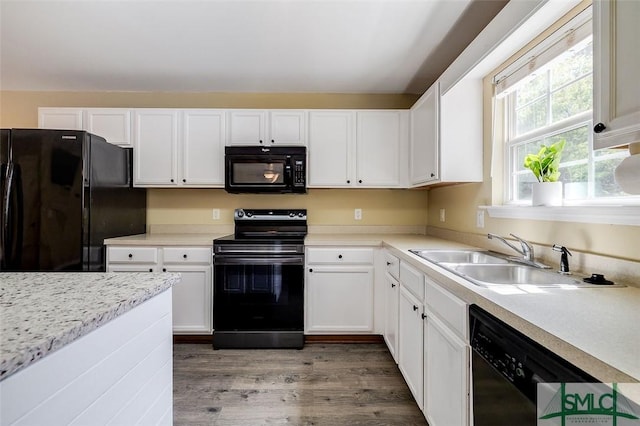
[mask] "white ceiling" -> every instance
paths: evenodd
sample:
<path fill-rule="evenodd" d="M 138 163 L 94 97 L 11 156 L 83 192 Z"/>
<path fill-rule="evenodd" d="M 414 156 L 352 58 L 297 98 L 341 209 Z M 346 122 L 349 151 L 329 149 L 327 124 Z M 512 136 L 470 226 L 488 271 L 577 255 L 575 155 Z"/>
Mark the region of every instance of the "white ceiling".
<path fill-rule="evenodd" d="M 254 92 L 391 93 L 422 93 L 501 8 L 507 0 L 166 0 L 160 1 L 138 0 L 84 0 L 66 1 L 0 0 L 0 89 L 8 90 L 219 92 Z"/>

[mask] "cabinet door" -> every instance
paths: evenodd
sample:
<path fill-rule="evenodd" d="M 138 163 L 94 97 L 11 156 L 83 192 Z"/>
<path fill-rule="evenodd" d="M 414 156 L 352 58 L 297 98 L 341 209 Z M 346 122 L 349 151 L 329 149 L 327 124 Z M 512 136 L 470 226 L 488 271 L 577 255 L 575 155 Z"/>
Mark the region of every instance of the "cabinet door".
<path fill-rule="evenodd" d="M 617 146 L 640 141 L 640 87 L 636 72 L 640 67 L 640 50 L 637 43 L 640 38 L 640 2 L 636 1 L 612 0 L 608 1 L 601 0 L 593 2 L 594 12 L 593 18 L 594 30 L 594 128 L 595 133 L 594 144 L 595 149 Z M 599 130 L 599 123 L 603 124 L 605 129 Z"/>
<path fill-rule="evenodd" d="M 423 340 L 424 336 L 422 315 L 423 313 L 423 305 L 408 291 L 401 284 L 399 298 L 399 329 L 398 344 L 399 360 L 398 365 L 401 372 L 419 407 L 422 409 L 423 403 L 423 353 L 424 349 Z"/>
<path fill-rule="evenodd" d="M 75 130 L 83 130 L 83 113 L 82 109 L 76 108 L 38 108 L 38 127 L 42 129 Z"/>
<path fill-rule="evenodd" d="M 438 100 L 439 95 L 438 91 L 439 83 L 437 82 L 429 88 L 410 110 L 410 181 L 411 185 L 415 185 L 439 179 L 438 178 L 438 153 L 439 129 L 438 125 L 439 121 Z"/>
<path fill-rule="evenodd" d="M 227 112 L 228 118 L 228 134 L 227 145 L 259 145 L 265 143 L 265 132 L 267 115 L 265 110 L 231 110 Z"/>
<path fill-rule="evenodd" d="M 309 116 L 309 178 L 308 187 L 346 187 L 353 186 L 352 167 L 355 131 L 354 127 L 355 113 L 347 111 L 310 111 Z"/>
<path fill-rule="evenodd" d="M 131 130 L 131 110 L 127 109 L 111 108 L 90 108 L 85 111 L 85 129 L 90 132 L 104 138 L 110 143 L 125 147 L 132 147 Z"/>
<path fill-rule="evenodd" d="M 469 378 L 468 374 L 469 362 L 469 347 L 436 318 L 428 314 L 425 330 L 425 346 L 424 377 L 425 395 L 424 410 L 430 426 L 467 426 L 469 417 Z"/>
<path fill-rule="evenodd" d="M 212 334 L 213 296 L 212 266 L 186 265 L 182 266 L 172 265 L 165 265 L 164 269 L 168 272 L 179 272 L 182 278 L 180 282 L 173 287 L 173 330 L 175 334 Z"/>
<path fill-rule="evenodd" d="M 178 185 L 177 174 L 178 120 L 178 110 L 166 109 L 135 110 L 134 118 L 134 142 L 135 146 L 134 153 L 134 184 L 138 186 L 174 186 Z"/>
<path fill-rule="evenodd" d="M 356 178 L 358 186 L 391 187 L 400 185 L 400 172 L 401 130 L 401 111 L 367 111 L 357 113 L 356 158 Z"/>
<path fill-rule="evenodd" d="M 398 281 L 387 273 L 385 276 L 385 319 L 384 338 L 391 354 L 396 362 L 398 362 L 398 352 L 397 348 L 398 340 L 398 318 L 399 296 L 399 286 Z"/>
<path fill-rule="evenodd" d="M 309 266 L 306 283 L 306 331 L 311 333 L 316 332 L 341 333 L 369 333 L 373 331 L 373 267 L 365 266 L 359 267 L 321 266 L 323 267 Z"/>
<path fill-rule="evenodd" d="M 220 110 L 184 110 L 182 117 L 182 170 L 181 185 L 186 186 L 224 186 L 224 156 L 225 134 L 225 112 Z"/>
<path fill-rule="evenodd" d="M 276 110 L 269 113 L 269 132 L 270 136 L 268 140 L 268 144 L 279 145 L 292 145 L 301 146 L 306 145 L 307 140 L 306 133 L 306 112 L 298 110 Z"/>

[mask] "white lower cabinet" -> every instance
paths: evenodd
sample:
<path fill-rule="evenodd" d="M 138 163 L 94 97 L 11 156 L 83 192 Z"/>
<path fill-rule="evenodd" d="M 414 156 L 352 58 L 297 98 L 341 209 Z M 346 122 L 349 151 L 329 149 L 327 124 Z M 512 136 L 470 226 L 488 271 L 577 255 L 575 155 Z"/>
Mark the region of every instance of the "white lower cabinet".
<path fill-rule="evenodd" d="M 404 287 L 401 282 L 399 298 L 399 342 L 398 346 L 399 356 L 398 366 L 403 376 L 419 407 L 422 409 L 423 405 L 423 357 L 424 347 L 423 336 L 424 336 L 422 316 L 424 312 L 422 300 L 420 301 Z"/>
<path fill-rule="evenodd" d="M 425 305 L 426 321 L 424 332 L 425 353 L 424 358 L 424 404 L 423 411 L 430 426 L 469 426 L 470 348 L 468 343 L 467 304 L 450 293 L 428 277 L 426 281 L 426 301 Z"/>
<path fill-rule="evenodd" d="M 398 363 L 398 318 L 399 296 L 400 290 L 399 283 L 394 277 L 387 273 L 385 275 L 385 323 L 383 336 L 388 348 L 396 363 Z"/>
<path fill-rule="evenodd" d="M 368 334 L 374 331 L 373 303 L 374 287 L 373 248 L 307 248 L 307 265 L 305 283 L 305 334 Z"/>
<path fill-rule="evenodd" d="M 212 252 L 210 247 L 136 247 L 108 246 L 107 251 L 107 272 L 176 272 L 181 274 L 182 278 L 181 282 L 173 287 L 173 334 L 211 334 L 213 330 L 213 279 Z"/>

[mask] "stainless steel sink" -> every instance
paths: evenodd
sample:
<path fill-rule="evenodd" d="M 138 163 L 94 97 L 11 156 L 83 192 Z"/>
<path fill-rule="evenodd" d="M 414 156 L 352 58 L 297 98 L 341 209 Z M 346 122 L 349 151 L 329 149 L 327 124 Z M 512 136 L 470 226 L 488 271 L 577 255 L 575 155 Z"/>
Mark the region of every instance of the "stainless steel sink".
<path fill-rule="evenodd" d="M 467 279 L 477 285 L 489 287 L 495 285 L 533 285 L 539 287 L 554 287 L 567 285 L 584 287 L 585 286 L 594 286 L 572 277 L 545 270 L 532 267 L 514 264 L 501 265 L 477 264 L 460 264 L 456 265 L 447 265 L 453 272 Z"/>
<path fill-rule="evenodd" d="M 422 250 L 408 250 L 411 252 L 424 259 L 434 263 L 461 264 L 506 264 L 510 262 L 503 257 L 492 254 L 487 251 L 461 250 L 440 250 L 424 249 Z"/>

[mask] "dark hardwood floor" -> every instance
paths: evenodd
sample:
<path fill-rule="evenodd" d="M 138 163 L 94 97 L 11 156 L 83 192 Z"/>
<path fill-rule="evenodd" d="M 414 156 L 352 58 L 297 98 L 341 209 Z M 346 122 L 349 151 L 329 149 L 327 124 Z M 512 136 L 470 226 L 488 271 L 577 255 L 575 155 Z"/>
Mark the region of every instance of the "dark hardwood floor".
<path fill-rule="evenodd" d="M 303 350 L 214 350 L 207 344 L 174 344 L 174 425 L 260 425 L 281 424 L 304 425 L 427 425 L 396 365 L 384 344 L 325 344 L 315 343 L 306 345 Z"/>

